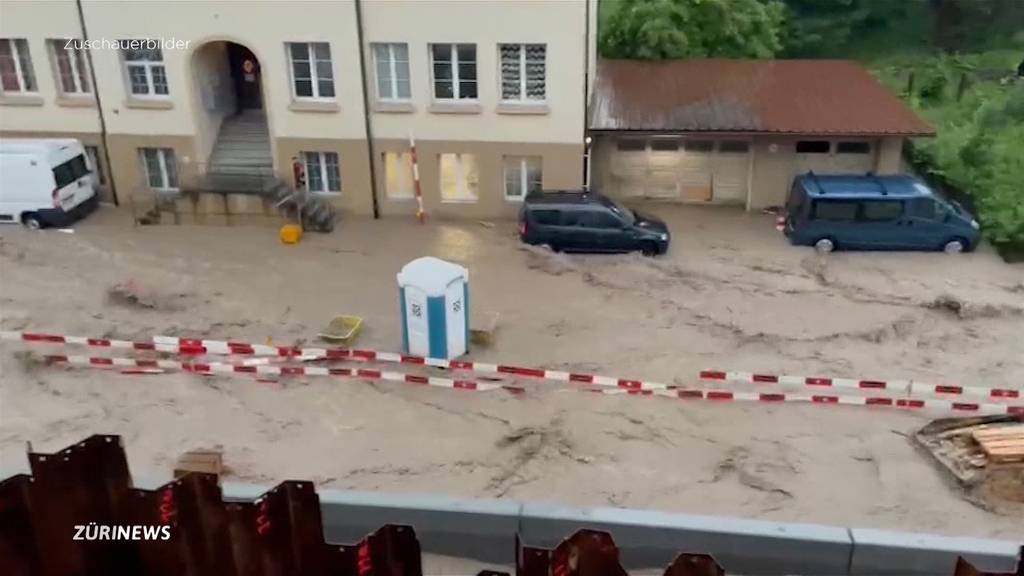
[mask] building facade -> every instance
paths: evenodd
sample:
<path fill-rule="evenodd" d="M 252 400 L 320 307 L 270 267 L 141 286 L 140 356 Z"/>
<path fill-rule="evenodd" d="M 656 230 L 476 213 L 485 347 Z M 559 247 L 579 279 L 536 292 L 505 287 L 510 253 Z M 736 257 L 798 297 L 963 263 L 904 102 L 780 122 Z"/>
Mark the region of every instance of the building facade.
<path fill-rule="evenodd" d="M 249 175 L 266 173 L 292 182 L 295 159 L 305 168 L 305 186 L 350 214 L 411 214 L 416 208 L 409 138 L 415 139 L 422 193 L 428 213 L 472 217 L 513 215 L 526 191 L 536 188 L 578 188 L 582 185 L 588 72 L 595 64 L 596 0 L 546 2 L 437 0 L 240 2 L 97 2 L 4 0 L 0 5 L 0 137 L 74 137 L 86 144 L 106 185 L 107 201 L 170 195 L 210 173 Z"/>

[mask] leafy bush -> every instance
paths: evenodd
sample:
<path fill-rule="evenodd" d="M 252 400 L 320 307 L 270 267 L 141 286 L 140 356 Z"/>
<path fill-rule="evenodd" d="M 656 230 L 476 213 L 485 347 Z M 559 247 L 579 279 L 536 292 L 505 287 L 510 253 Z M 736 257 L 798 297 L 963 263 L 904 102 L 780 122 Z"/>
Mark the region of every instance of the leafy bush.
<path fill-rule="evenodd" d="M 610 4 L 603 22 L 599 41 L 602 55 L 610 58 L 662 59 L 692 57 L 742 57 L 764 58 L 772 56 L 782 48 L 780 37 L 785 7 L 778 0 L 631 0 Z"/>

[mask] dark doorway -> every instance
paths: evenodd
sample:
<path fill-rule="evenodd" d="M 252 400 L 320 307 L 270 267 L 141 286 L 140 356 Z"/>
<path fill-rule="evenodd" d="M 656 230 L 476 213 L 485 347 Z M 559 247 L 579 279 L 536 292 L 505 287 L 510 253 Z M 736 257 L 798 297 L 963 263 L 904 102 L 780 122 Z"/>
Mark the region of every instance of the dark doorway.
<path fill-rule="evenodd" d="M 261 81 L 261 70 L 260 63 L 249 49 L 241 45 L 228 42 L 227 49 L 231 74 L 235 88 L 237 108 L 239 113 L 248 110 L 258 110 L 263 108 Z"/>

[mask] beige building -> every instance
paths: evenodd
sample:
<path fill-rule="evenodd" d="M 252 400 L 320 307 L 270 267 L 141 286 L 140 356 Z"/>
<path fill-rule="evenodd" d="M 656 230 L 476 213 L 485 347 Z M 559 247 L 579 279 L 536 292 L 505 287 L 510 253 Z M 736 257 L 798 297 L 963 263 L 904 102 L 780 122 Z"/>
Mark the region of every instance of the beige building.
<path fill-rule="evenodd" d="M 657 62 L 601 60 L 598 65 L 590 111 L 594 188 L 618 197 L 636 197 L 698 203 L 737 204 L 752 209 L 783 205 L 795 175 L 812 171 L 818 173 L 895 173 L 900 170 L 902 146 L 907 137 L 933 135 L 935 131 L 857 63 L 837 60 L 756 60 L 692 59 Z"/>
<path fill-rule="evenodd" d="M 293 181 L 293 157 L 304 165 L 306 186 L 344 211 L 357 214 L 402 214 L 416 210 L 409 140 L 415 138 L 423 196 L 428 213 L 443 215 L 497 216 L 514 214 L 525 191 L 536 188 L 579 188 L 582 184 L 588 71 L 595 63 L 596 0 L 529 2 L 517 0 L 387 0 L 148 2 L 81 1 L 59 0 L 48 2 L 1 0 L 0 5 L 0 136 L 75 137 L 86 143 L 106 183 L 107 200 L 149 202 L 194 187 L 255 187 L 267 180 Z M 234 194 L 235 210 L 246 211 L 246 198 Z"/>

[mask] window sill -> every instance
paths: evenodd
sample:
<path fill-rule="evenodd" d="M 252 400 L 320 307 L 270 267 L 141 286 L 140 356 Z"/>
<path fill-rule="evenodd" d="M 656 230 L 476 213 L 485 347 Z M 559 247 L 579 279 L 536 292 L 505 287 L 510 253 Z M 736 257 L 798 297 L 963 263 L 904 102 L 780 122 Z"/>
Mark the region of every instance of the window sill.
<path fill-rule="evenodd" d="M 44 106 L 44 98 L 38 94 L 12 93 L 8 92 L 0 94 L 0 105 L 17 106 Z"/>
<path fill-rule="evenodd" d="M 523 196 L 519 196 L 513 197 L 505 196 L 504 198 L 506 202 L 516 204 L 522 204 L 524 200 Z"/>
<path fill-rule="evenodd" d="M 415 111 L 415 107 L 412 102 L 390 101 L 376 101 L 373 106 L 373 111 L 381 113 L 411 113 Z"/>
<path fill-rule="evenodd" d="M 497 106 L 496 111 L 499 114 L 522 115 L 546 115 L 550 113 L 550 109 L 546 102 L 530 103 L 508 102 L 502 102 Z"/>
<path fill-rule="evenodd" d="M 82 108 L 91 108 L 96 106 L 94 97 L 90 94 L 66 94 L 64 95 L 58 95 L 55 100 L 55 103 L 59 106 L 63 107 Z"/>
<path fill-rule="evenodd" d="M 318 197 L 339 197 L 343 194 L 339 191 L 310 191 L 309 194 Z"/>
<path fill-rule="evenodd" d="M 331 101 L 316 101 L 292 100 L 289 106 L 289 110 L 297 112 L 335 113 L 340 111 L 340 107 L 337 102 Z"/>
<path fill-rule="evenodd" d="M 124 102 L 124 106 L 127 108 L 138 109 L 148 109 L 167 110 L 173 108 L 173 102 L 168 98 L 149 98 L 127 97 Z"/>
<path fill-rule="evenodd" d="M 442 199 L 441 202 L 443 204 L 474 204 L 478 202 L 478 199 L 474 198 L 467 198 L 463 199 Z"/>
<path fill-rule="evenodd" d="M 428 112 L 439 114 L 479 114 L 483 111 L 481 105 L 477 102 L 442 102 L 434 101 L 428 107 Z"/>

